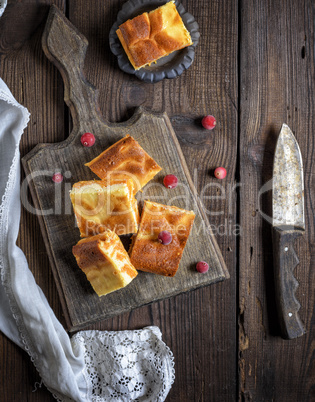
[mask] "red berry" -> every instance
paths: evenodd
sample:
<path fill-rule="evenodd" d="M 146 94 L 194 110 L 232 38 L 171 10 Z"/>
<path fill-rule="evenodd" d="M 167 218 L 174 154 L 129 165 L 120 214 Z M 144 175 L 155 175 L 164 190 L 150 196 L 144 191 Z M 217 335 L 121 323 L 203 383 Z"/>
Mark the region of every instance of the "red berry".
<path fill-rule="evenodd" d="M 94 145 L 95 141 L 95 136 L 91 133 L 86 133 L 81 136 L 81 142 L 84 147 L 90 147 Z"/>
<path fill-rule="evenodd" d="M 63 177 L 61 173 L 55 173 L 52 177 L 52 181 L 56 183 L 59 183 L 63 181 Z"/>
<path fill-rule="evenodd" d="M 171 243 L 172 241 L 172 234 L 167 231 L 161 231 L 158 236 L 158 238 L 159 242 L 163 244 L 163 245 L 167 245 Z"/>
<path fill-rule="evenodd" d="M 209 266 L 208 263 L 204 262 L 205 261 L 201 261 L 196 264 L 196 270 L 200 273 L 205 273 L 209 270 Z"/>
<path fill-rule="evenodd" d="M 223 179 L 225 178 L 227 173 L 225 168 L 221 167 L 219 167 L 215 169 L 214 174 L 218 179 Z"/>
<path fill-rule="evenodd" d="M 170 189 L 172 189 L 176 187 L 178 183 L 178 178 L 174 175 L 170 174 L 170 175 L 165 176 L 163 182 L 164 186 Z"/>
<path fill-rule="evenodd" d="M 211 130 L 216 126 L 216 121 L 215 117 L 211 115 L 206 115 L 208 116 L 203 117 L 202 122 L 201 122 L 203 127 L 206 129 Z"/>

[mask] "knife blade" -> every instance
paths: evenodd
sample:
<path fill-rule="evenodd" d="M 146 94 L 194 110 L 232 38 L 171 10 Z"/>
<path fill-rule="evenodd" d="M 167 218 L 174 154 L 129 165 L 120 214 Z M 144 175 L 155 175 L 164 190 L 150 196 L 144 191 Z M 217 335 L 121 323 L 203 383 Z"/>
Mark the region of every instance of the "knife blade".
<path fill-rule="evenodd" d="M 295 296 L 298 283 L 293 273 L 295 267 L 300 263 L 294 249 L 294 242 L 296 238 L 302 235 L 305 230 L 304 199 L 304 192 L 303 169 L 302 158 L 299 146 L 290 128 L 285 124 L 283 124 L 278 138 L 274 157 L 273 174 L 273 193 L 272 197 L 273 225 L 273 252 L 276 299 L 279 321 L 281 330 L 281 334 L 284 339 L 293 339 L 303 335 L 305 330 L 298 313 L 301 306 Z"/>

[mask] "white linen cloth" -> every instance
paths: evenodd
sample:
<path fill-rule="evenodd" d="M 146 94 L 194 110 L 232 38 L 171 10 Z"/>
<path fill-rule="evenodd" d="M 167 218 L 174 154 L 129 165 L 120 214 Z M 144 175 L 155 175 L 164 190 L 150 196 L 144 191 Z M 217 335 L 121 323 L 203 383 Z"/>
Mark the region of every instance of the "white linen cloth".
<path fill-rule="evenodd" d="M 16 245 L 19 228 L 20 216 L 20 162 L 19 145 L 21 136 L 29 120 L 29 112 L 15 100 L 5 83 L 0 78 L 0 270 L 1 274 L 0 293 L 0 330 L 14 342 L 28 352 L 44 383 L 58 401 L 94 402 L 111 401 L 123 402 L 130 401 L 164 401 L 174 380 L 174 365 L 172 353 L 162 340 L 159 328 L 154 326 L 132 331 L 81 331 L 70 338 L 54 314 L 41 290 L 36 284 L 23 253 Z"/>

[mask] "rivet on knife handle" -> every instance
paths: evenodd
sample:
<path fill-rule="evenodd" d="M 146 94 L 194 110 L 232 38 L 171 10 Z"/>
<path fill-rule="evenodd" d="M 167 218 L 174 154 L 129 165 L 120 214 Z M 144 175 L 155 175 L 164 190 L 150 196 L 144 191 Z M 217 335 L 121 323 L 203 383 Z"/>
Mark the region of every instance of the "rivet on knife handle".
<path fill-rule="evenodd" d="M 279 228 L 275 227 L 273 229 L 274 267 L 276 298 L 279 321 L 283 339 L 293 339 L 303 335 L 305 330 L 298 314 L 300 307 L 300 305 L 295 296 L 295 293 L 298 286 L 298 282 L 293 275 L 293 270 L 300 263 L 293 247 L 295 239 L 302 235 L 302 231 L 298 230 L 283 231 Z"/>

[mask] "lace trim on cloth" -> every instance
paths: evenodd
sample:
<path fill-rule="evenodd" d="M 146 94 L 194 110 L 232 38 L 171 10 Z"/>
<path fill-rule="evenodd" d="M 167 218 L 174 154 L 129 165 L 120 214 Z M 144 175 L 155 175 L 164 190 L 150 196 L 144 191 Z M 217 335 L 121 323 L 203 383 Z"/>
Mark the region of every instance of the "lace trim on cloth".
<path fill-rule="evenodd" d="M 175 379 L 174 360 L 172 352 L 162 340 L 160 330 L 156 327 L 148 327 L 141 330 L 131 331 L 81 331 L 71 338 L 71 342 L 74 352 L 83 351 L 85 366 L 83 374 L 87 388 L 87 396 L 85 400 L 89 402 L 109 401 L 114 402 L 160 402 L 164 401 Z M 20 138 L 28 123 L 30 115 L 26 108 L 17 103 L 15 99 L 0 90 L 0 99 L 23 111 L 23 116 L 19 136 L 16 140 L 16 146 L 0 208 L 0 275 L 2 283 L 9 301 L 12 314 L 16 322 L 23 345 L 40 375 L 41 367 L 40 357 L 25 326 L 21 312 L 12 289 L 7 242 L 10 206 L 18 178 L 19 150 Z M 42 381 L 58 402 L 73 401 L 70 397 L 65 397 L 47 386 L 44 381 Z"/>
<path fill-rule="evenodd" d="M 174 360 L 172 352 L 161 339 L 161 333 L 158 327 L 147 327 L 141 330 L 127 331 L 82 331 L 72 337 L 71 342 L 76 353 L 83 349 L 85 364 L 85 375 L 87 384 L 89 385 L 87 395 L 89 401 L 97 402 L 101 401 L 130 402 L 160 402 L 164 401 L 175 379 Z"/>

